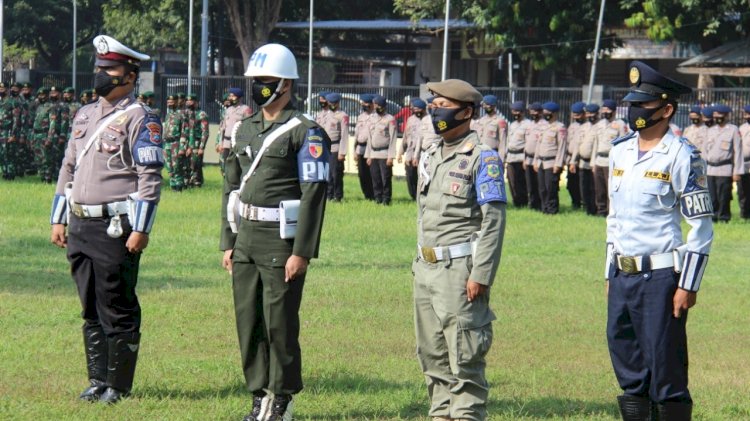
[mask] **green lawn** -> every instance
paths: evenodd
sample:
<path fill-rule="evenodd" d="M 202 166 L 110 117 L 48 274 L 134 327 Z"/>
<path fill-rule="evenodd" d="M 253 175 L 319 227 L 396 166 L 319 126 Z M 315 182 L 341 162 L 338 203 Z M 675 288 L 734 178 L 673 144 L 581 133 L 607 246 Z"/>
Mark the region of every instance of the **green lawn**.
<path fill-rule="evenodd" d="M 0 183 L 0 420 L 239 420 L 249 410 L 249 400 L 240 371 L 229 276 L 221 269 L 218 242 L 220 207 L 220 179 L 217 167 L 209 167 L 206 188 L 179 193 L 164 191 L 150 246 L 142 258 L 139 294 L 143 310 L 142 349 L 132 398 L 112 407 L 79 402 L 76 395 L 87 385 L 81 335 L 80 306 L 63 252 L 49 243 L 48 215 L 54 187 L 37 183 L 37 178 Z M 347 175 L 345 203 L 328 205 L 320 257 L 311 265 L 301 312 L 305 390 L 295 398 L 296 419 L 427 420 L 428 398 L 414 354 L 410 265 L 415 253 L 415 205 L 408 200 L 404 181 L 394 179 L 394 205 L 386 208 L 361 200 L 357 180 Z M 605 220 L 570 211 L 568 193 L 562 190 L 563 213 L 550 217 L 526 210 L 510 209 L 501 266 L 491 297 L 496 314 L 495 341 L 488 357 L 488 375 L 492 386 L 490 410 L 492 420 L 539 419 L 615 419 L 618 389 L 609 361 L 604 333 L 606 308 L 602 275 Z M 690 314 L 691 389 L 696 403 L 695 418 L 709 420 L 750 419 L 750 329 L 748 323 L 750 224 L 738 221 L 716 227 L 715 243 L 696 308 Z"/>

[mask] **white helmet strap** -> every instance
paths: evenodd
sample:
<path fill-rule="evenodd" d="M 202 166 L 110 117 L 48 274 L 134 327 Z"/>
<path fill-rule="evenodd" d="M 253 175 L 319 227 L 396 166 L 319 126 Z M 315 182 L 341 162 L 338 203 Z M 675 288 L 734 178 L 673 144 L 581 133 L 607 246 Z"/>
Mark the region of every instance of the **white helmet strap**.
<path fill-rule="evenodd" d="M 258 105 L 262 108 L 267 106 L 277 99 L 277 97 L 281 94 L 281 90 L 283 87 L 284 83 L 286 79 L 282 78 L 281 78 L 278 83 L 275 91 L 268 100 L 265 103 Z"/>

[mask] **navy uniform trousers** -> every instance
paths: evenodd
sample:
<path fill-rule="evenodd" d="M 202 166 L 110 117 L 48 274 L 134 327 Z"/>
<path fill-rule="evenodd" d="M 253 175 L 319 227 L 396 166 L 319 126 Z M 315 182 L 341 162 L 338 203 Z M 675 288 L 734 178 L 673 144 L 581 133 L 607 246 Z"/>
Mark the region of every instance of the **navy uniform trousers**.
<path fill-rule="evenodd" d="M 92 218 L 80 219 L 71 214 L 68 235 L 67 257 L 71 265 L 72 275 L 76 283 L 82 307 L 82 316 L 88 327 L 101 327 L 107 336 L 140 331 L 141 309 L 135 291 L 138 274 L 140 254 L 133 254 L 127 251 L 125 244 L 132 230 L 126 216 L 122 216 L 123 237 L 113 239 L 107 235 L 109 218 Z"/>
<path fill-rule="evenodd" d="M 688 387 L 688 357 L 686 331 L 687 312 L 678 319 L 673 317 L 673 298 L 680 277 L 670 268 L 632 274 L 618 271 L 610 278 L 608 300 L 607 337 L 612 364 L 619 384 L 626 395 L 649 397 L 651 401 L 659 403 L 670 402 L 692 403 Z"/>

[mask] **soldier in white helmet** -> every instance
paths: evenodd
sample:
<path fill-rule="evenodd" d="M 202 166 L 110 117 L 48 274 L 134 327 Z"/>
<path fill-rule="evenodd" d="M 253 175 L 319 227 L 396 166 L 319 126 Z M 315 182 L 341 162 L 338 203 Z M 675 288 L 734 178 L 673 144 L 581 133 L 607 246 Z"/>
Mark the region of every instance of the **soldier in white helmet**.
<path fill-rule="evenodd" d="M 243 369 L 248 389 L 253 393 L 253 406 L 245 421 L 271 421 L 292 420 L 292 396 L 302 390 L 299 311 L 306 272 L 310 259 L 317 257 L 325 207 L 329 164 L 330 139 L 316 123 L 296 109 L 292 101 L 293 82 L 298 78 L 296 58 L 285 46 L 267 43 L 252 54 L 245 76 L 252 78 L 252 97 L 260 111 L 239 121 L 231 130 L 230 149 L 226 159 L 225 170 L 222 231 L 220 248 L 224 251 L 223 265 L 232 275 L 236 319 Z"/>

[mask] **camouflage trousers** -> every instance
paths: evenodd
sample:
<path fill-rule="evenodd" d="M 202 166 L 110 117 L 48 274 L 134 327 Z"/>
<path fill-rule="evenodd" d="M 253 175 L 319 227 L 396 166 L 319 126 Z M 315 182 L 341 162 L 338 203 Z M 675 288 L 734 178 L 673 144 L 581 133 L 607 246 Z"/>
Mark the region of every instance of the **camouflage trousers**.
<path fill-rule="evenodd" d="M 54 169 L 54 158 L 55 154 L 54 149 L 54 145 L 50 142 L 46 133 L 38 133 L 34 135 L 33 146 L 36 165 L 41 179 L 45 182 L 51 183 Z"/>
<path fill-rule="evenodd" d="M 17 175 L 28 175 L 35 174 L 37 170 L 34 160 L 34 155 L 30 140 L 24 135 L 22 137 L 18 147 Z"/>
<path fill-rule="evenodd" d="M 168 172 L 170 187 L 174 190 L 181 190 L 185 187 L 185 183 L 187 166 L 187 158 L 183 155 L 179 154 L 181 148 L 179 140 L 166 140 L 164 144 L 165 166 Z"/>
<path fill-rule="evenodd" d="M 0 167 L 2 167 L 2 175 L 3 179 L 11 180 L 15 178 L 17 174 L 18 150 L 18 141 L 9 142 L 6 138 L 0 138 Z"/>
<path fill-rule="evenodd" d="M 190 161 L 190 176 L 189 183 L 191 186 L 195 186 L 199 187 L 202 186 L 204 180 L 203 175 L 203 155 L 198 155 L 197 150 L 199 149 L 193 149 L 193 152 L 189 159 Z"/>

